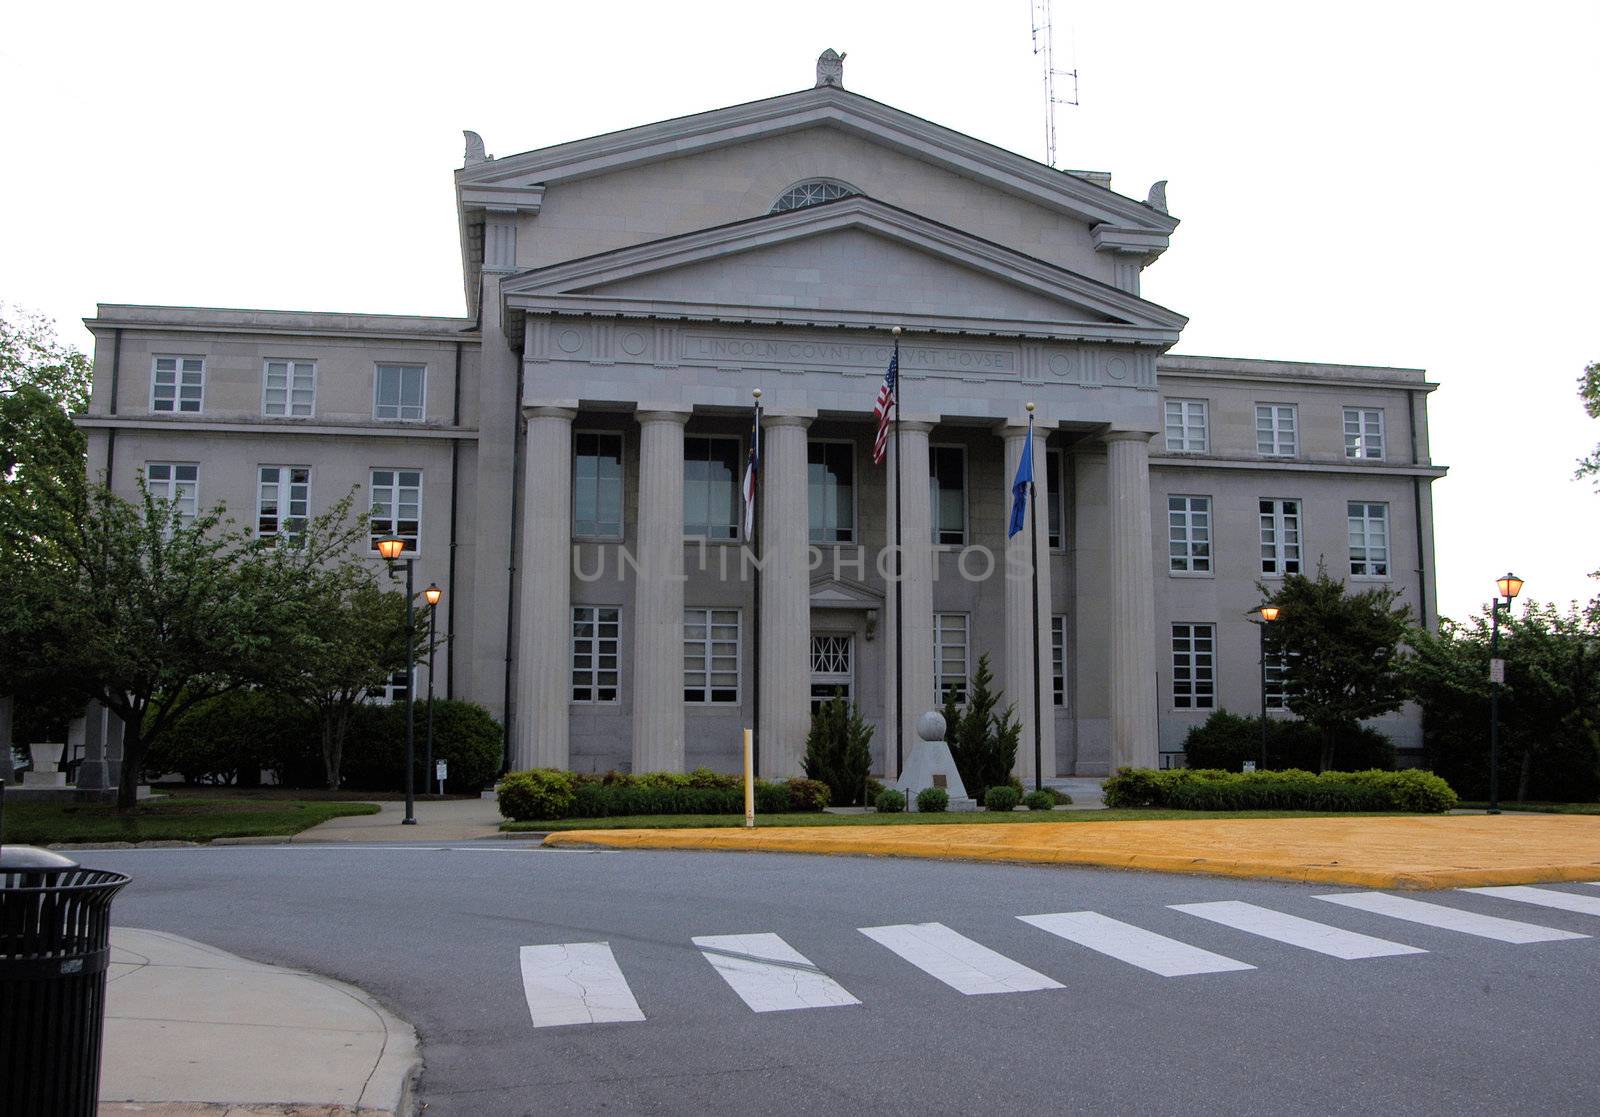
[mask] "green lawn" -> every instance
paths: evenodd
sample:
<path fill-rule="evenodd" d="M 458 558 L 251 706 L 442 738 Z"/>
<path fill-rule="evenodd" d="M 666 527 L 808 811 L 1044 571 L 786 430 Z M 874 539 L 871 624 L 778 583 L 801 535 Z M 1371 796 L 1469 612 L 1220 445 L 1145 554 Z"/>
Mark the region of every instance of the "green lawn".
<path fill-rule="evenodd" d="M 1520 803 L 1501 800 L 1500 807 L 1502 811 L 1513 811 L 1537 813 L 1574 814 L 1600 814 L 1600 803 L 1573 803 L 1527 802 Z M 1459 805 L 1463 809 L 1488 809 L 1487 801 L 1468 802 L 1464 801 Z"/>
<path fill-rule="evenodd" d="M 1066 823 L 1192 819 L 1237 819 L 1327 817 L 1329 812 L 1291 811 L 1192 811 L 1157 809 L 1123 809 L 1091 811 L 1020 811 L 1008 813 L 987 812 L 867 814 L 793 813 L 756 816 L 757 827 L 989 824 L 1004 823 Z M 504 832 L 541 832 L 586 829 L 717 828 L 742 827 L 743 815 L 658 815 L 510 822 L 501 824 Z"/>
<path fill-rule="evenodd" d="M 315 802 L 251 799 L 188 798 L 145 802 L 129 812 L 119 812 L 114 806 L 95 804 L 6 802 L 4 814 L 4 840 L 9 843 L 36 844 L 67 842 L 176 840 L 205 841 L 218 837 L 290 836 L 333 817 L 377 813 L 377 804 L 356 802 Z"/>

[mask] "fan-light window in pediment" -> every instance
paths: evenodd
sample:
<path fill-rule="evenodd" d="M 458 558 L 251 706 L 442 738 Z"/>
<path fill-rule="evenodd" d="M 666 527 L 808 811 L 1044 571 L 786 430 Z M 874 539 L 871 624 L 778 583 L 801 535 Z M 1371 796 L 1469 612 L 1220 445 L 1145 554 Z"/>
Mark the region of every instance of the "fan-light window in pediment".
<path fill-rule="evenodd" d="M 829 180 L 810 180 L 795 185 L 784 192 L 771 207 L 770 213 L 778 213 L 832 201 L 845 197 L 860 194 L 858 190 L 845 184 Z"/>

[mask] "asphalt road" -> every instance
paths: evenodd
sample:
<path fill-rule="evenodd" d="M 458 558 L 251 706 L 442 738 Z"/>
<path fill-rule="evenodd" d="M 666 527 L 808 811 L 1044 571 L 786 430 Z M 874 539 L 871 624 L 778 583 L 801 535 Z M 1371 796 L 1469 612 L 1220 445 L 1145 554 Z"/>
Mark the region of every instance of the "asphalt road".
<path fill-rule="evenodd" d="M 904 1113 L 1355 1114 L 1596 1114 L 1600 1102 L 1600 916 L 1461 892 L 1414 894 L 1411 899 L 1591 937 L 1539 942 L 1504 942 L 1318 900 L 1351 889 L 1076 869 L 757 854 L 549 851 L 476 845 L 466 848 L 307 846 L 80 851 L 83 864 L 128 872 L 135 879 L 113 908 L 114 924 L 172 931 L 251 958 L 314 970 L 363 987 L 417 1026 L 426 1064 L 419 1092 L 431 1115 Z M 604 942 L 622 980 L 620 999 L 590 998 L 604 1016 L 631 998 L 643 1019 L 534 1027 L 564 988 L 535 980 L 534 1005 L 524 987 L 521 947 Z M 719 971 L 738 948 L 701 953 L 693 937 L 773 933 L 806 961 L 788 984 Z M 945 956 L 943 981 L 861 929 L 928 923 L 969 966 Z M 734 990 L 734 978 L 780 999 L 827 986 L 860 1003 L 757 1012 Z M 1067 940 L 1017 917 L 1086 911 L 1098 948 Z M 1289 921 L 1289 937 L 1308 935 L 1328 954 L 1215 921 L 1276 926 L 1260 909 L 1313 921 L 1331 933 Z M 1052 987 L 974 994 L 952 986 L 990 980 Z M 1233 965 L 1170 977 L 1145 967 L 1193 968 L 1212 954 Z M 1572 883 L 1551 891 L 1600 899 L 1600 887 Z M 1229 901 L 1255 906 L 1181 911 L 1168 906 Z"/>

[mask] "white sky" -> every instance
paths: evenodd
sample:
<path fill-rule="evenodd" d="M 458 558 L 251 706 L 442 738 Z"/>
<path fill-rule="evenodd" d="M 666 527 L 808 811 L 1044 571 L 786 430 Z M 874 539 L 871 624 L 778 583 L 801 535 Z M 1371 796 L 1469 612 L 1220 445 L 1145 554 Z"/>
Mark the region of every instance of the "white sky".
<path fill-rule="evenodd" d="M 1113 171 L 1115 189 L 1141 199 L 1153 179 L 1168 178 L 1171 211 L 1183 220 L 1166 255 L 1146 273 L 1144 295 L 1189 316 L 1180 352 L 1425 367 L 1441 387 L 1430 400 L 1434 460 L 1452 469 L 1435 487 L 1441 611 L 1462 617 L 1482 605 L 1507 567 L 1527 579 L 1526 596 L 1563 601 L 1600 592 L 1600 495 L 1571 478 L 1574 462 L 1600 439 L 1575 396 L 1582 365 L 1600 357 L 1600 236 L 1594 216 L 1600 172 L 1593 48 L 1600 39 L 1600 3 L 1564 3 L 1090 3 L 1055 0 L 1059 63 L 1081 70 L 1081 106 L 1058 109 L 1059 165 Z M 79 323 L 97 301 L 432 314 L 463 314 L 451 172 L 462 160 L 461 128 L 477 129 L 497 155 L 808 87 L 824 46 L 847 52 L 846 87 L 1015 151 L 1043 159 L 1043 101 L 1026 0 L 809 0 L 805 3 L 692 2 L 352 4 L 11 3 L 0 19 L 0 298 L 53 315 L 67 341 L 89 345 Z"/>

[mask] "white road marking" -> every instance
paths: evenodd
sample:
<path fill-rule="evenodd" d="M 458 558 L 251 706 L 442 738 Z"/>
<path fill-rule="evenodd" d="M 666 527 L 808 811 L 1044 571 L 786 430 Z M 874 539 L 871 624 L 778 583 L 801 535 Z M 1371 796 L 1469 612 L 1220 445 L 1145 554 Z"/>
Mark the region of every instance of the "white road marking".
<path fill-rule="evenodd" d="M 939 980 L 966 995 L 1029 991 L 1062 988 L 1060 983 L 953 931 L 945 925 L 936 923 L 859 928 L 861 932 Z"/>
<path fill-rule="evenodd" d="M 1236 900 L 1168 906 L 1229 927 L 1345 960 L 1424 953 L 1422 949 L 1345 930 Z"/>
<path fill-rule="evenodd" d="M 1493 896 L 1511 900 L 1561 910 L 1592 915 L 1600 915 L 1600 898 L 1563 892 L 1558 890 L 1525 886 L 1492 886 L 1460 889 L 1466 892 Z"/>
<path fill-rule="evenodd" d="M 523 946 L 520 953 L 522 979 L 533 1025 L 537 1027 L 645 1020 L 607 942 Z"/>
<path fill-rule="evenodd" d="M 860 1004 L 859 1000 L 822 972 L 778 935 L 771 933 L 693 937 L 692 941 L 733 990 L 754 1012 L 765 1012 Z"/>
<path fill-rule="evenodd" d="M 1581 939 L 1590 936 L 1528 923 L 1459 910 L 1441 905 L 1377 892 L 1323 895 L 1315 898 L 1342 906 L 1430 926 L 1509 943 L 1527 943 Z"/>
<path fill-rule="evenodd" d="M 1065 939 L 1162 976 L 1178 976 L 1205 973 L 1251 970 L 1254 966 L 1210 952 L 1091 911 L 1018 916 L 1022 921 Z"/>

